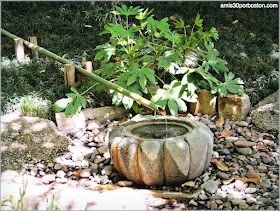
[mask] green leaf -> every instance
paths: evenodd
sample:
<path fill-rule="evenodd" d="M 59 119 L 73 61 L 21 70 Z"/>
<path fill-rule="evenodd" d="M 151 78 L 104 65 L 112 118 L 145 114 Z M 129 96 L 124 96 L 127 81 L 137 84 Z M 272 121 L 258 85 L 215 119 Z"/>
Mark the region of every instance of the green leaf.
<path fill-rule="evenodd" d="M 234 78 L 234 74 L 231 72 L 229 72 L 228 75 L 225 73 L 224 72 L 225 82 L 220 84 L 216 87 L 219 92 L 220 96 L 223 97 L 227 95 L 227 92 L 229 92 L 233 94 L 236 94 L 243 95 L 244 92 L 243 87 L 242 85 L 244 84 L 242 80 L 239 78 L 232 79 Z"/>
<path fill-rule="evenodd" d="M 198 14 L 195 21 L 195 25 L 199 26 L 197 27 L 202 27 L 202 25 L 203 19 L 200 19 L 200 15 Z"/>
<path fill-rule="evenodd" d="M 60 112 L 64 110 L 67 106 L 68 104 L 71 100 L 70 98 L 63 98 L 55 102 L 53 106 L 55 111 L 56 112 Z"/>
<path fill-rule="evenodd" d="M 145 12 L 140 12 L 139 15 L 138 14 L 135 18 L 139 20 L 143 20 L 147 18 L 153 11 L 155 9 L 153 9 L 149 11 L 149 9 L 146 9 Z"/>
<path fill-rule="evenodd" d="M 110 36 L 115 37 L 120 37 L 118 36 L 125 38 L 129 37 L 128 36 L 132 39 L 134 39 L 134 33 L 132 32 L 134 28 L 129 28 L 131 29 L 127 30 L 120 24 L 114 24 L 110 23 L 110 24 L 105 26 L 105 28 L 106 30 L 111 32 L 113 34 Z"/>
<path fill-rule="evenodd" d="M 65 115 L 66 117 L 70 116 L 71 119 L 73 116 L 76 112 L 77 108 L 75 107 L 74 106 L 73 102 L 71 103 L 69 103 L 66 108 L 65 111 Z"/>
<path fill-rule="evenodd" d="M 145 89 L 147 82 L 148 81 L 152 82 L 152 84 L 156 84 L 156 80 L 154 74 L 154 70 L 151 70 L 153 69 L 147 67 L 143 67 L 140 69 L 138 64 L 133 62 L 131 62 L 128 69 L 130 71 L 128 72 L 122 73 L 119 78 L 121 80 L 127 80 L 127 85 L 130 85 L 136 82 L 137 81 L 140 85 L 142 89 Z M 138 79 L 138 81 L 136 80 Z"/>
<path fill-rule="evenodd" d="M 215 40 L 218 40 L 219 37 L 217 29 L 214 27 L 213 26 L 210 30 L 210 32 L 212 36 Z"/>
<path fill-rule="evenodd" d="M 134 83 L 137 79 L 138 76 L 134 74 L 132 74 L 127 80 L 127 84 L 130 85 Z"/>
<path fill-rule="evenodd" d="M 106 77 L 110 77 L 114 75 L 115 72 L 116 74 L 116 70 L 119 68 L 119 64 L 117 63 L 108 63 L 104 65 L 98 73 L 100 74 L 101 72 L 101 77 L 108 76 Z"/>
<path fill-rule="evenodd" d="M 125 96 L 123 96 L 122 102 L 124 106 L 126 109 L 130 109 L 132 107 L 134 100 L 132 98 Z"/>
<path fill-rule="evenodd" d="M 165 70 L 169 70 L 170 67 L 171 69 L 172 63 L 179 64 L 181 60 L 181 56 L 182 56 L 180 52 L 172 50 L 169 51 L 166 51 L 163 56 L 161 56 L 156 59 L 158 62 L 158 68 L 159 68 L 163 67 Z"/>
<path fill-rule="evenodd" d="M 170 26 L 167 22 L 168 20 L 167 16 L 166 18 L 164 18 L 160 20 L 158 25 L 157 28 L 163 32 L 165 33 L 167 33 L 165 32 L 170 33 L 169 25 Z"/>
<path fill-rule="evenodd" d="M 215 84 L 219 84 L 219 80 L 214 77 L 211 73 L 205 71 L 201 68 L 195 68 L 195 72 L 201 75 L 209 84 L 212 89 L 213 83 Z"/>
<path fill-rule="evenodd" d="M 147 18 L 147 28 L 153 31 L 155 31 L 156 30 L 158 25 L 159 25 L 159 21 L 155 20 L 154 20 L 152 16 L 151 16 Z"/>
<path fill-rule="evenodd" d="M 127 84 L 127 80 L 121 80 L 119 76 L 118 81 L 115 82 L 116 84 L 131 92 L 135 93 L 141 96 L 142 96 L 141 88 L 139 84 L 140 83 L 134 83 L 129 85 Z M 116 105 L 119 105 L 121 99 L 122 104 L 123 103 L 126 108 L 131 108 L 131 107 L 133 104 L 134 100 L 128 97 L 124 96 L 121 94 L 116 94 L 116 92 L 113 96 L 112 102 Z M 128 72 L 127 74 L 129 74 Z"/>
<path fill-rule="evenodd" d="M 178 114 L 178 106 L 175 100 L 174 99 L 170 99 L 168 102 L 168 107 L 172 115 L 175 116 Z"/>
<path fill-rule="evenodd" d="M 2 200 L 1 203 L 1 207 L 5 206 L 9 206 L 8 205 L 4 204 L 10 200 Z"/>
<path fill-rule="evenodd" d="M 185 27 L 184 22 L 181 18 L 178 20 L 177 20 L 174 22 L 173 23 L 175 26 L 175 28 L 184 28 Z"/>
<path fill-rule="evenodd" d="M 167 104 L 170 111 L 172 115 L 176 116 L 178 114 L 178 110 L 182 111 L 180 110 L 186 111 L 186 107 L 187 109 L 185 102 L 182 100 L 184 96 L 186 100 L 187 99 L 187 93 L 184 91 L 182 86 L 180 82 L 176 81 L 172 81 L 172 82 L 169 87 L 170 88 L 164 89 L 157 89 L 155 92 L 155 94 L 151 99 L 152 102 L 155 102 L 160 106 L 164 108 L 165 108 L 166 104 Z M 181 92 L 182 91 L 183 94 L 182 96 Z"/>
<path fill-rule="evenodd" d="M 131 15 L 137 15 L 144 10 L 142 9 L 138 9 L 141 7 L 139 6 L 135 7 L 135 8 L 132 6 L 129 7 L 129 9 L 126 5 L 122 5 L 122 7 L 120 7 L 116 6 L 117 11 L 112 11 L 113 14 L 122 15 L 130 16 Z"/>
<path fill-rule="evenodd" d="M 78 104 L 82 104 L 81 105 L 84 109 L 86 106 L 86 100 L 83 96 L 79 95 L 78 95 L 76 99 L 76 103 Z"/>
<path fill-rule="evenodd" d="M 121 93 L 117 92 L 115 92 L 112 98 L 112 102 L 113 104 L 118 106 L 119 104 L 120 106 L 121 101 L 122 103 L 123 95 Z"/>
<path fill-rule="evenodd" d="M 116 47 L 112 45 L 108 44 L 104 44 L 106 45 L 101 45 L 96 47 L 95 50 L 102 50 L 96 54 L 94 58 L 94 61 L 96 61 L 103 57 L 106 62 L 110 59 L 112 55 L 114 55 L 116 51 Z"/>

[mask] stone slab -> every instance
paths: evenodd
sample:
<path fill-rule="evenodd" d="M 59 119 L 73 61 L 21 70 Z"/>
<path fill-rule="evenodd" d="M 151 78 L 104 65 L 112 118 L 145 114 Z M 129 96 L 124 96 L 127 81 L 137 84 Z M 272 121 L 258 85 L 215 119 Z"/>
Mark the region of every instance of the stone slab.
<path fill-rule="evenodd" d="M 74 115 L 72 118 L 68 117 L 66 117 L 64 112 L 57 113 L 55 114 L 56 118 L 56 122 L 59 130 L 70 130 L 83 128 L 87 126 L 87 124 L 93 123 L 93 122 L 99 125 L 105 124 L 107 120 L 120 119 L 126 116 L 126 115 L 129 111 L 122 107 L 107 106 L 109 107 L 91 108 L 87 108 L 82 110 L 78 115 L 78 116 Z"/>

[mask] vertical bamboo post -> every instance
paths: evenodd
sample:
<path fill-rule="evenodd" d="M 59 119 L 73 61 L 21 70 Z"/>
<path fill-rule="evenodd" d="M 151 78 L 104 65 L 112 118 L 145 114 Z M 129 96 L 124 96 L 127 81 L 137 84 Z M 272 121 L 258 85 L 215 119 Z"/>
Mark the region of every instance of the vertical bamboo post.
<path fill-rule="evenodd" d="M 31 37 L 29 37 L 29 42 L 34 44 L 37 45 L 38 45 L 37 38 L 38 37 L 33 36 Z M 36 50 L 32 50 L 32 51 L 35 55 L 35 59 L 38 60 L 39 58 L 38 51 Z"/>
<path fill-rule="evenodd" d="M 21 63 L 24 61 L 25 55 L 24 48 L 23 39 L 19 38 L 15 38 L 14 41 L 15 48 L 15 52 L 17 60 Z"/>
<path fill-rule="evenodd" d="M 82 67 L 88 72 L 92 73 L 93 72 L 92 63 L 91 61 L 85 61 L 81 63 Z M 82 74 L 78 73 L 76 73 L 76 78 L 78 82 L 82 82 L 82 80 L 84 76 Z"/>
<path fill-rule="evenodd" d="M 82 64 L 83 68 L 87 70 L 87 72 L 93 73 L 91 72 L 93 72 L 92 67 L 92 62 L 90 61 L 84 61 L 86 62 L 82 62 Z"/>
<path fill-rule="evenodd" d="M 66 87 L 73 86 L 75 83 L 75 65 L 73 64 L 65 64 L 64 67 L 64 73 L 65 85 Z"/>

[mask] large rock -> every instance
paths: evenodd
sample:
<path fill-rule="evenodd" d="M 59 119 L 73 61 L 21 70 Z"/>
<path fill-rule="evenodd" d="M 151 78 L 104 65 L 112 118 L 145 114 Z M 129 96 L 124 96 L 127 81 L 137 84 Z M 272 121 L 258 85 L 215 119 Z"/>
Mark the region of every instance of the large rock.
<path fill-rule="evenodd" d="M 87 124 L 93 124 L 93 123 L 97 125 L 97 127 L 103 124 L 108 120 L 119 119 L 125 117 L 126 115 L 129 111 L 122 107 L 115 107 L 111 107 L 89 108 L 83 109 L 78 115 L 78 116 L 74 115 L 72 118 L 68 117 L 66 117 L 64 112 L 56 113 L 56 119 L 57 125 L 59 130 L 70 130 L 83 128 L 87 126 Z"/>
<path fill-rule="evenodd" d="M 198 98 L 196 103 L 190 103 L 189 107 L 189 111 L 192 113 L 196 114 L 198 113 L 210 115 L 212 116 L 216 114 L 217 98 L 217 96 L 213 95 L 210 91 L 206 90 L 201 90 L 201 92 L 197 93 Z"/>
<path fill-rule="evenodd" d="M 55 125 L 52 121 L 36 117 L 21 117 L 16 114 L 11 114 L 1 117 L 1 170 L 15 170 L 22 169 L 24 166 L 33 165 L 37 163 L 52 163 L 57 158 L 67 153 L 68 151 L 68 146 L 71 145 L 71 140 L 67 137 L 58 131 Z"/>
<path fill-rule="evenodd" d="M 247 117 L 248 113 L 249 113 L 251 105 L 249 97 L 246 93 L 241 96 L 237 94 L 228 94 L 224 97 L 218 97 L 218 111 L 219 117 L 223 116 L 225 118 L 223 119 L 228 119 L 232 121 L 238 121 L 242 120 Z"/>
<path fill-rule="evenodd" d="M 251 113 L 251 119 L 253 124 L 260 129 L 264 131 L 272 130 L 279 131 L 279 90 L 260 101 L 260 102 L 254 107 Z"/>

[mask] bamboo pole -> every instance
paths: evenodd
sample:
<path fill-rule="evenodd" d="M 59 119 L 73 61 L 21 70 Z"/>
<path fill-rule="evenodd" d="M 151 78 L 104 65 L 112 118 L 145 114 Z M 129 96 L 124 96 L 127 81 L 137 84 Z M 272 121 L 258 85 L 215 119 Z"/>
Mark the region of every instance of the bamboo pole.
<path fill-rule="evenodd" d="M 65 85 L 66 87 L 73 86 L 75 83 L 75 65 L 73 64 L 65 64 L 64 67 L 64 73 Z"/>
<path fill-rule="evenodd" d="M 37 38 L 34 36 L 30 37 L 29 38 L 29 42 L 34 44 L 37 45 L 38 45 Z M 32 51 L 35 55 L 35 59 L 38 60 L 39 58 L 38 51 L 34 50 Z"/>
<path fill-rule="evenodd" d="M 24 61 L 25 55 L 24 47 L 23 43 L 23 39 L 19 38 L 14 38 L 15 51 L 16 57 L 19 63 L 22 63 Z"/>
<path fill-rule="evenodd" d="M 75 66 L 76 70 L 86 76 L 87 76 L 104 85 L 111 89 L 112 89 L 126 96 L 131 98 L 136 101 L 149 108 L 156 111 L 161 114 L 164 115 L 166 114 L 164 109 L 158 105 L 146 99 L 135 93 L 129 91 L 125 89 L 98 76 L 92 73 L 88 72 L 84 69 L 76 65 Z M 23 43 L 28 47 L 41 53 L 58 61 L 64 64 L 71 64 L 71 62 L 47 50 L 23 39 Z M 20 38 L 3 29 L 1 29 L 1 33 L 6 36 L 12 39 L 13 39 Z"/>

